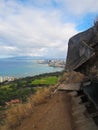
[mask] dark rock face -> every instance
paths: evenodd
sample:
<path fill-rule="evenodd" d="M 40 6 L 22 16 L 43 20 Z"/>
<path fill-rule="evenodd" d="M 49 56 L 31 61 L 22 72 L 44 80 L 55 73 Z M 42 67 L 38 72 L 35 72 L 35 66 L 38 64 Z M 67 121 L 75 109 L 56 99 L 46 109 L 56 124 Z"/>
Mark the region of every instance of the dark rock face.
<path fill-rule="evenodd" d="M 74 36 L 71 38 L 70 39 L 68 45 L 68 50 L 66 64 L 65 69 L 66 71 L 70 71 L 74 70 L 79 71 L 88 75 L 91 75 L 92 71 L 93 71 L 93 72 L 98 70 L 98 22 L 96 22 L 94 26 L 91 28 Z"/>

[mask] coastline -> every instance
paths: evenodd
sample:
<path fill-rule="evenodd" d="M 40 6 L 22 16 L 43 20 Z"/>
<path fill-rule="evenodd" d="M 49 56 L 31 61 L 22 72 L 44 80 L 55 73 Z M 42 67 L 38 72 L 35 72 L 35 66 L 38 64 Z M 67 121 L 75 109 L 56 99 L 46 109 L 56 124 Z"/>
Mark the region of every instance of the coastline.
<path fill-rule="evenodd" d="M 35 80 L 33 79 L 38 79 L 42 77 L 54 76 L 58 76 L 62 74 L 64 71 L 63 69 L 62 71 L 52 72 L 39 74 L 37 75 L 31 76 L 21 77 L 12 79 L 14 80 L 8 81 L 7 80 L 3 82 L 0 82 L 0 85 L 3 85 L 7 83 L 15 82 L 16 81 L 17 82 L 19 80 L 25 80 L 29 79 L 27 80 L 31 79 Z"/>
<path fill-rule="evenodd" d="M 21 78 L 33 76 L 42 74 L 47 73 L 58 72 L 63 70 L 63 68 L 57 67 L 51 67 L 47 65 L 49 64 L 40 64 L 38 63 L 34 60 L 23 60 L 25 59 L 21 60 L 8 60 L 4 59 L 6 60 L 0 60 L 0 76 L 3 77 L 8 77 Z"/>

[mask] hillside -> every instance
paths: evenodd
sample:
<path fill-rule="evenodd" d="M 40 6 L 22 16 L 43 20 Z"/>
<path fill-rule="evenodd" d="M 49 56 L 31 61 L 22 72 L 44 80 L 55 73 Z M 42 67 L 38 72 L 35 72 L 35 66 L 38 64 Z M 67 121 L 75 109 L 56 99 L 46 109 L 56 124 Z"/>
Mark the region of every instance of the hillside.
<path fill-rule="evenodd" d="M 47 103 L 43 104 L 40 105 L 35 108 L 34 112 L 30 117 L 23 121 L 22 125 L 17 129 L 15 130 L 28 130 L 26 129 L 31 130 L 73 130 L 73 126 L 72 119 L 71 110 L 70 97 L 65 93 L 67 92 L 57 92 L 56 94 L 47 101 Z"/>
<path fill-rule="evenodd" d="M 91 129 L 96 130 L 98 129 L 93 120 L 89 115 L 90 115 L 87 110 L 88 107 L 86 105 L 83 101 L 82 97 L 86 97 L 85 96 L 80 90 L 72 90 L 72 87 L 76 88 L 76 84 L 77 84 L 83 81 L 86 77 L 80 73 L 75 72 L 67 73 L 65 71 L 65 73 L 57 75 L 51 74 L 42 76 L 42 75 L 32 80 L 32 78 L 29 78 L 30 83 L 34 86 L 32 86 L 36 91 L 36 92 L 28 96 L 26 101 L 25 102 L 21 102 L 15 103 L 12 102 L 3 108 L 7 108 L 4 111 L 0 110 L 1 116 L 2 114 L 4 115 L 5 113 L 5 117 L 0 119 L 4 119 L 4 121 L 0 122 L 1 124 L 0 130 L 28 130 L 26 129 L 33 130 L 93 130 Z M 86 103 L 90 103 L 87 99 L 83 99 L 86 100 Z M 22 82 L 25 79 L 21 79 Z M 70 91 L 68 87 L 68 86 L 70 86 Z M 24 87 L 24 82 L 23 85 Z M 63 84 L 63 89 L 62 87 Z"/>

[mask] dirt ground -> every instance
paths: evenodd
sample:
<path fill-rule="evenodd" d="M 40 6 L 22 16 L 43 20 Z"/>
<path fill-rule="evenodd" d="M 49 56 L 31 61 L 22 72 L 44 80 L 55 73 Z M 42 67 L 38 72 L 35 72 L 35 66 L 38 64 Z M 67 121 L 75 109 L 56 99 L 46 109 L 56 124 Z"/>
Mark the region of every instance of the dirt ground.
<path fill-rule="evenodd" d="M 58 92 L 45 103 L 37 106 L 36 107 L 34 110 L 33 114 L 31 116 L 24 120 L 19 128 L 16 129 L 19 130 L 74 130 L 72 119 L 71 111 L 71 107 L 70 98 L 67 94 L 67 93 L 63 91 L 60 91 Z"/>

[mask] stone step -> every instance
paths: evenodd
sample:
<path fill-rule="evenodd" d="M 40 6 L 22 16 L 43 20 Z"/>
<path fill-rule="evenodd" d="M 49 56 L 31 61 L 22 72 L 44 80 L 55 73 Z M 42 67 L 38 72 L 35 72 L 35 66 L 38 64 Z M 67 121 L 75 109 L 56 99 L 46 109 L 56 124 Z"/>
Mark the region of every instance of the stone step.
<path fill-rule="evenodd" d="M 62 90 L 71 91 L 78 91 L 80 88 L 80 83 L 70 83 L 68 84 L 61 84 L 58 88 L 58 90 Z"/>

